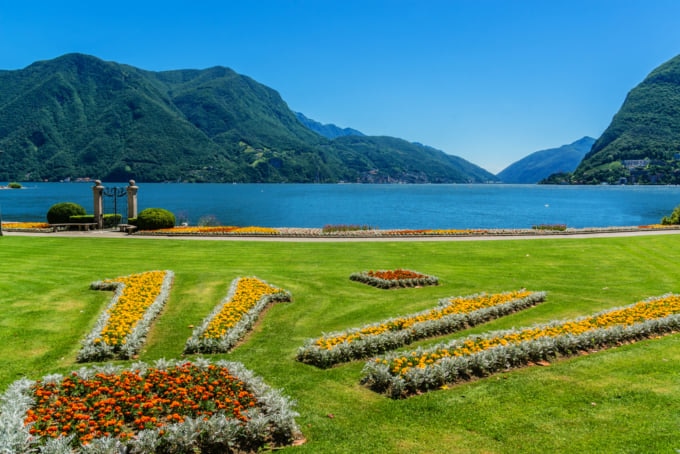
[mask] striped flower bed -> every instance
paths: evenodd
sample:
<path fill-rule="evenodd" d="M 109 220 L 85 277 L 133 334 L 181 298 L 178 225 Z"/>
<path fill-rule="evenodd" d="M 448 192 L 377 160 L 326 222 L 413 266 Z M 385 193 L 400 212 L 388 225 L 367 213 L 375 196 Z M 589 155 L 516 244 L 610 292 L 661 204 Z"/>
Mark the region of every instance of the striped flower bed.
<path fill-rule="evenodd" d="M 252 327 L 262 311 L 271 303 L 287 301 L 291 301 L 291 296 L 289 292 L 272 286 L 255 277 L 233 279 L 227 295 L 206 319 L 193 331 L 192 335 L 187 341 L 184 352 L 189 354 L 194 353 L 216 353 L 229 351 Z"/>
<path fill-rule="evenodd" d="M 437 277 L 423 274 L 415 271 L 402 269 L 394 270 L 372 270 L 355 273 L 350 274 L 350 280 L 359 282 L 379 288 L 386 289 L 394 288 L 415 287 L 435 285 L 439 283 Z"/>
<path fill-rule="evenodd" d="M 49 223 L 39 222 L 2 222 L 1 228 L 6 231 L 27 232 L 48 232 L 52 230 L 52 229 Z"/>
<path fill-rule="evenodd" d="M 240 364 L 222 361 L 215 363 L 200 359 L 194 362 L 175 362 L 160 360 L 152 366 L 139 362 L 126 369 L 116 366 L 82 369 L 65 377 L 55 374 L 36 381 L 22 379 L 12 384 L 0 400 L 0 427 L 4 427 L 4 452 L 82 453 L 229 452 L 253 452 L 265 446 L 289 444 L 299 434 L 292 402 L 278 391 L 271 388 Z"/>
<path fill-rule="evenodd" d="M 174 275 L 173 271 L 151 271 L 92 283 L 91 288 L 95 290 L 111 290 L 115 292 L 111 301 L 98 320 L 94 328 L 83 342 L 83 346 L 78 355 L 78 362 L 109 360 L 113 358 L 128 359 L 133 357 L 137 353 L 144 341 L 151 324 L 160 312 L 168 298 Z"/>
<path fill-rule="evenodd" d="M 399 398 L 434 389 L 516 367 L 525 366 L 534 362 L 550 360 L 558 356 L 568 356 L 592 349 L 606 348 L 654 336 L 676 332 L 680 327 L 680 295 L 670 294 L 649 299 L 627 306 L 600 312 L 594 315 L 565 321 L 556 321 L 546 324 L 538 324 L 527 328 L 498 331 L 469 337 L 406 353 L 393 353 L 370 360 L 364 367 L 362 383 L 393 398 Z"/>
<path fill-rule="evenodd" d="M 362 359 L 407 345 L 417 340 L 459 331 L 533 306 L 545 300 L 546 292 L 535 292 L 524 290 L 491 294 L 482 293 L 463 297 L 453 297 L 440 300 L 438 307 L 413 314 L 389 319 L 362 327 L 328 334 L 316 339 L 309 340 L 297 353 L 297 360 L 317 367 L 326 368 L 339 363 Z"/>
<path fill-rule="evenodd" d="M 231 226 L 178 226 L 172 228 L 152 230 L 138 232 L 135 234 L 152 235 L 236 235 L 234 236 L 243 235 L 280 235 L 277 229 L 267 227 L 249 226 L 245 227 Z"/>
<path fill-rule="evenodd" d="M 461 236 L 472 235 L 478 235 L 487 233 L 489 231 L 482 229 L 397 229 L 395 230 L 388 230 L 383 232 L 384 235 L 393 236 L 435 236 L 439 235 L 452 236 L 463 235 Z"/>

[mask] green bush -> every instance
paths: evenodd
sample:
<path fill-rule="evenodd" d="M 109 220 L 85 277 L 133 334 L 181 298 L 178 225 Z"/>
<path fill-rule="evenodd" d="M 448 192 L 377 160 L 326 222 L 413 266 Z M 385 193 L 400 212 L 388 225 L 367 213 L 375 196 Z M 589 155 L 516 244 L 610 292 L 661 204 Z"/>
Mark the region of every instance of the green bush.
<path fill-rule="evenodd" d="M 173 213 L 165 209 L 159 208 L 147 208 L 139 213 L 136 219 L 136 225 L 139 230 L 153 230 L 165 228 L 171 228 L 175 226 L 175 217 Z"/>
<path fill-rule="evenodd" d="M 70 216 L 86 215 L 86 209 L 77 203 L 69 202 L 62 202 L 51 206 L 46 215 L 48 224 L 54 224 L 70 223 Z"/>
<path fill-rule="evenodd" d="M 73 215 L 75 216 L 70 216 L 69 221 L 71 223 L 92 223 L 96 222 L 94 216 L 95 215 Z"/>
<path fill-rule="evenodd" d="M 122 218 L 122 214 L 104 214 L 103 217 L 103 228 L 111 228 L 116 226 L 121 223 Z"/>
<path fill-rule="evenodd" d="M 676 225 L 680 224 L 680 206 L 677 206 L 674 210 L 670 216 L 664 216 L 661 222 L 661 224 L 666 225 Z"/>
<path fill-rule="evenodd" d="M 117 225 L 121 222 L 122 218 L 122 214 L 104 214 L 102 218 L 103 222 L 102 228 L 109 228 L 113 227 Z M 69 221 L 71 223 L 93 223 L 97 222 L 93 214 L 86 215 L 78 215 L 70 216 Z"/>

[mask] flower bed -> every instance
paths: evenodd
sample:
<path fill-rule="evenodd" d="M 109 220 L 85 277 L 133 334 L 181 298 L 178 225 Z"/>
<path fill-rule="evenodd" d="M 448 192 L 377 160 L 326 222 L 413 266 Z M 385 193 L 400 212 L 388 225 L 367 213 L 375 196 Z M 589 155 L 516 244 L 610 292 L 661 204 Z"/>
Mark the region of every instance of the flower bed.
<path fill-rule="evenodd" d="M 134 234 L 153 235 L 240 235 L 278 235 L 279 231 L 275 228 L 251 226 L 246 227 L 228 226 L 207 226 L 203 227 L 197 226 L 178 226 L 172 228 L 152 230 L 139 231 Z"/>
<path fill-rule="evenodd" d="M 407 345 L 417 340 L 459 331 L 533 306 L 545 300 L 545 292 L 533 292 L 525 290 L 488 295 L 484 293 L 463 297 L 454 297 L 442 299 L 436 308 L 401 317 L 393 318 L 359 328 L 327 334 L 319 338 L 308 340 L 306 344 L 297 351 L 297 361 L 325 368 L 340 363 L 365 358 Z"/>
<path fill-rule="evenodd" d="M 567 225 L 565 224 L 539 224 L 537 225 L 533 225 L 531 229 L 538 230 L 561 231 L 566 231 L 567 229 Z"/>
<path fill-rule="evenodd" d="M 587 317 L 535 325 L 527 328 L 498 331 L 469 337 L 406 353 L 394 353 L 370 360 L 364 367 L 362 383 L 393 398 L 398 398 L 487 375 L 510 368 L 525 366 L 533 362 L 549 360 L 558 356 L 567 356 L 592 349 L 610 347 L 644 338 L 671 333 L 680 329 L 680 295 L 669 294 L 639 302 L 625 307 L 608 310 Z"/>
<path fill-rule="evenodd" d="M 151 271 L 92 283 L 91 288 L 97 290 L 111 290 L 115 291 L 113 298 L 96 323 L 95 327 L 85 339 L 77 358 L 79 362 L 105 360 L 117 357 L 123 359 L 131 358 L 136 354 L 143 343 L 152 322 L 161 310 L 167 300 L 174 276 L 173 271 Z"/>
<path fill-rule="evenodd" d="M 343 224 L 327 224 L 322 229 L 322 233 L 327 234 L 342 232 L 365 231 L 375 230 L 375 228 L 368 225 L 361 225 L 349 224 L 351 225 Z"/>
<path fill-rule="evenodd" d="M 248 278 L 238 278 L 232 281 L 227 295 L 206 319 L 195 329 L 185 345 L 184 353 L 210 353 L 227 352 L 250 330 L 264 308 L 271 303 L 292 300 L 289 292 L 272 286 L 257 278 L 250 277 Z"/>
<path fill-rule="evenodd" d="M 39 222 L 2 222 L 2 230 L 22 232 L 22 231 L 31 232 L 47 232 L 52 230 L 52 229 L 49 223 Z"/>
<path fill-rule="evenodd" d="M 482 229 L 398 229 L 394 230 L 388 230 L 382 233 L 389 236 L 435 236 L 439 235 L 450 236 L 455 236 L 480 235 L 488 233 L 488 230 Z"/>
<path fill-rule="evenodd" d="M 23 379 L 13 383 L 2 397 L 0 407 L 0 426 L 8 428 L 5 448 L 10 452 L 127 452 L 131 453 L 176 452 L 233 452 L 238 449 L 255 451 L 266 444 L 287 445 L 299 434 L 292 402 L 278 391 L 271 388 L 240 364 L 221 361 L 213 364 L 204 359 L 193 362 L 174 362 L 159 360 L 152 367 L 144 363 L 137 363 L 126 369 L 109 365 L 105 367 L 82 369 L 67 376 L 49 375 L 38 381 Z"/>
<path fill-rule="evenodd" d="M 657 225 L 608 227 L 569 228 L 562 229 L 537 229 L 533 228 L 517 229 L 395 229 L 383 230 L 371 227 L 335 226 L 320 228 L 311 228 L 279 227 L 275 228 L 254 226 L 246 227 L 224 226 L 208 226 L 204 227 L 184 226 L 179 226 L 169 229 L 142 231 L 136 231 L 134 235 L 193 236 L 260 236 L 322 238 L 387 238 L 448 237 L 489 236 L 493 237 L 518 236 L 572 235 L 577 234 L 593 234 L 644 231 L 652 229 L 679 230 L 680 226 L 664 225 Z"/>
<path fill-rule="evenodd" d="M 371 270 L 358 273 L 352 273 L 349 279 L 379 288 L 386 289 L 402 287 L 413 287 L 434 285 L 438 285 L 438 277 L 426 275 L 415 271 L 402 269 L 394 270 L 379 270 L 375 271 Z"/>

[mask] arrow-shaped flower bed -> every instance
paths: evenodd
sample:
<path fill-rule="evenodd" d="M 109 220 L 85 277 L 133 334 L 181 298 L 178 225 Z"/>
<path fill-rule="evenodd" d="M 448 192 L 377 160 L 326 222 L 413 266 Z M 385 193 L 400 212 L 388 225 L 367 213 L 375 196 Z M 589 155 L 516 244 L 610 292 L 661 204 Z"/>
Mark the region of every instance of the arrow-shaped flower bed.
<path fill-rule="evenodd" d="M 339 363 L 368 358 L 375 355 L 407 345 L 417 340 L 456 332 L 536 305 L 545 300 L 546 292 L 535 292 L 524 290 L 491 294 L 482 293 L 463 297 L 453 297 L 440 300 L 438 307 L 409 315 L 389 319 L 357 328 L 326 334 L 319 338 L 310 340 L 298 350 L 297 360 L 306 363 L 325 368 Z"/>
<path fill-rule="evenodd" d="M 97 290 L 111 290 L 115 292 L 111 301 L 98 320 L 94 328 L 84 341 L 77 358 L 79 362 L 108 360 L 114 358 L 128 359 L 133 357 L 141 347 L 153 321 L 160 312 L 168 298 L 174 275 L 173 271 L 151 271 L 92 283 L 91 288 Z"/>
<path fill-rule="evenodd" d="M 265 446 L 289 444 L 299 434 L 291 401 L 278 391 L 271 388 L 240 364 L 221 361 L 214 364 L 201 359 L 194 362 L 175 362 L 160 360 L 152 366 L 139 362 L 126 369 L 116 366 L 82 369 L 67 376 L 51 375 L 37 381 L 23 379 L 13 383 L 0 400 L 0 426 L 12 429 L 4 447 L 10 452 L 126 452 L 143 453 L 166 452 L 253 452 Z"/>
<path fill-rule="evenodd" d="M 362 383 L 393 398 L 399 398 L 487 375 L 512 368 L 524 366 L 540 361 L 547 361 L 556 357 L 573 355 L 583 351 L 616 346 L 622 343 L 675 332 L 680 329 L 680 295 L 670 294 L 649 299 L 627 306 L 604 311 L 590 316 L 564 321 L 556 321 L 546 324 L 538 324 L 527 328 L 498 331 L 469 337 L 406 353 L 393 353 L 370 360 L 364 367 Z"/>
<path fill-rule="evenodd" d="M 414 287 L 438 285 L 438 278 L 434 276 L 426 275 L 415 271 L 402 269 L 397 269 L 393 270 L 372 270 L 355 273 L 350 274 L 350 280 L 359 282 L 379 288 L 385 289 L 405 287 Z"/>
<path fill-rule="evenodd" d="M 289 292 L 275 287 L 255 277 L 233 279 L 227 295 L 206 319 L 195 329 L 185 345 L 184 353 L 213 353 L 226 352 L 233 348 L 236 344 L 252 327 L 263 310 L 271 303 L 278 302 L 291 301 L 291 296 Z"/>

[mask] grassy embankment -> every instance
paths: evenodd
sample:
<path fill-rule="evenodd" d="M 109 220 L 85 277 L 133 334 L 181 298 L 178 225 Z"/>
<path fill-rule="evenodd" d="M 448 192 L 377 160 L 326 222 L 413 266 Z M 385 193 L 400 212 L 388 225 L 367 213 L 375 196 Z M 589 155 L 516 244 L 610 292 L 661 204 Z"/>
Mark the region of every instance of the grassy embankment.
<path fill-rule="evenodd" d="M 394 402 L 359 385 L 362 361 L 323 370 L 294 361 L 296 350 L 307 338 L 433 307 L 439 298 L 482 292 L 500 292 L 524 287 L 549 292 L 545 304 L 453 336 L 575 317 L 669 292 L 680 292 L 680 235 L 625 238 L 454 242 L 360 242 L 314 243 L 65 238 L 3 236 L 0 245 L 0 389 L 24 375 L 32 379 L 81 367 L 75 362 L 80 340 L 87 334 L 112 294 L 89 290 L 89 284 L 96 280 L 155 269 L 171 269 L 176 275 L 171 298 L 151 332 L 139 359 L 179 358 L 192 329 L 224 296 L 232 278 L 253 275 L 292 292 L 294 302 L 278 304 L 267 312 L 253 334 L 232 353 L 214 356 L 239 361 L 298 402 L 299 422 L 308 443 L 282 452 L 316 453 L 477 452 L 673 452 L 680 447 L 680 335 L 674 335 L 559 361 L 547 367 L 536 366 L 499 374 L 480 380 Z M 439 277 L 439 287 L 381 290 L 348 280 L 356 270 L 408 268 Z M 425 346 L 443 338 L 416 343 Z"/>

